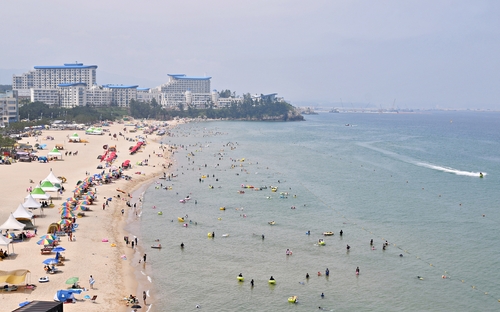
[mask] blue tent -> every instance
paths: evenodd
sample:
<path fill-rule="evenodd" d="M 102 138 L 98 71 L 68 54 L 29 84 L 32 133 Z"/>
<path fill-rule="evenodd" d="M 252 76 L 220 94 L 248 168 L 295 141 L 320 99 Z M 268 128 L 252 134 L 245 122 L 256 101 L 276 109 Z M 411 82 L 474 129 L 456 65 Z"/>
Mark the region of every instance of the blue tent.
<path fill-rule="evenodd" d="M 64 302 L 69 299 L 74 299 L 74 294 L 79 294 L 83 291 L 80 289 L 70 289 L 68 290 L 58 290 L 55 296 L 54 295 L 54 300 L 57 301 Z"/>

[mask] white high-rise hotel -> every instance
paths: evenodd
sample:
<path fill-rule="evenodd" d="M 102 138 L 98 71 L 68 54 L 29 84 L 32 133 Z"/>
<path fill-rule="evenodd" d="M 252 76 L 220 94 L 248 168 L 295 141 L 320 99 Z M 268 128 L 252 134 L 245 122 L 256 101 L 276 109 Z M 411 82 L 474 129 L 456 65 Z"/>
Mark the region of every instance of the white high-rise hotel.
<path fill-rule="evenodd" d="M 74 63 L 61 66 L 35 66 L 33 70 L 23 74 L 13 76 L 13 90 L 17 90 L 21 94 L 29 94 L 32 102 L 39 101 L 49 105 L 55 105 L 64 107 L 87 106 L 99 106 L 116 105 L 122 107 L 127 107 L 131 100 L 150 101 L 154 98 L 157 102 L 166 107 L 176 107 L 181 104 L 199 108 L 206 107 L 210 101 L 217 107 L 218 100 L 217 91 L 210 92 L 210 77 L 190 77 L 183 74 L 169 74 L 169 81 L 161 86 L 152 89 L 140 88 L 136 85 L 106 85 L 98 86 L 96 82 L 96 65 L 85 65 L 81 63 Z"/>

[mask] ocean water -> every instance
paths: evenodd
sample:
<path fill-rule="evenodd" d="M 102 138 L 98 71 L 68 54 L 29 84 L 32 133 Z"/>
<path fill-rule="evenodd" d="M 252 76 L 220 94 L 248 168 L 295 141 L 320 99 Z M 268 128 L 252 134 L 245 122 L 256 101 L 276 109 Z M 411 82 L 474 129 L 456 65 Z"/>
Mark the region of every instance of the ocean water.
<path fill-rule="evenodd" d="M 145 272 L 152 280 L 153 311 L 188 311 L 200 309 L 206 311 L 318 311 L 318 307 L 331 311 L 500 311 L 500 282 L 497 270 L 500 266 L 500 191 L 500 148 L 500 113 L 452 112 L 433 112 L 418 114 L 324 114 L 307 116 L 307 121 L 284 123 L 216 121 L 191 123 L 175 128 L 173 137 L 164 137 L 164 143 L 177 146 L 172 180 L 159 180 L 144 193 L 143 212 L 140 219 L 141 240 L 145 246 L 156 244 L 155 239 L 160 239 L 162 250 L 147 249 L 148 262 Z M 298 304 L 289 303 L 286 298 L 298 295 Z M 268 285 L 270 275 L 276 279 L 276 285 Z M 323 247 L 316 244 L 321 237 L 327 242 Z M 236 278 L 240 272 L 246 280 L 239 283 Z M 322 236 L 327 231 L 335 232 L 334 236 Z M 294 252 L 290 257 L 284 253 L 287 248 Z M 278 186 L 277 192 L 271 192 L 271 186 Z M 386 240 L 389 244 L 385 251 L 382 247 Z M 177 220 L 187 215 L 185 223 Z M 355 274 L 356 267 L 360 267 L 360 275 Z M 215 238 L 206 237 L 214 231 Z M 373 238 L 375 250 L 369 245 Z M 324 276 L 327 267 L 331 275 Z M 186 203 L 179 202 L 189 196 Z"/>

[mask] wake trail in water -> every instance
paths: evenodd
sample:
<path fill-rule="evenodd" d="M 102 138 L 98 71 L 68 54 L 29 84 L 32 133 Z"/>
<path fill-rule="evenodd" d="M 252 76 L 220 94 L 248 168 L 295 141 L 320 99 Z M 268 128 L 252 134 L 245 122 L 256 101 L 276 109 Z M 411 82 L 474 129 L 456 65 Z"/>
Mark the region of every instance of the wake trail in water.
<path fill-rule="evenodd" d="M 426 168 L 453 174 L 464 176 L 476 177 L 480 177 L 481 172 L 485 177 L 488 173 L 484 172 L 465 171 L 449 167 L 436 165 L 429 163 L 417 161 L 407 156 L 401 155 L 394 152 L 381 149 L 370 145 L 370 144 L 376 142 L 369 142 L 371 143 L 365 142 L 367 143 L 359 143 L 358 145 L 378 152 L 391 157 L 402 161 L 411 164 Z"/>
<path fill-rule="evenodd" d="M 465 176 L 478 177 L 480 176 L 480 172 L 464 171 L 448 167 L 440 166 L 427 163 L 420 162 L 416 162 L 413 164 L 423 167 L 453 174 Z M 487 174 L 486 172 L 482 172 L 483 176 L 486 176 Z"/>

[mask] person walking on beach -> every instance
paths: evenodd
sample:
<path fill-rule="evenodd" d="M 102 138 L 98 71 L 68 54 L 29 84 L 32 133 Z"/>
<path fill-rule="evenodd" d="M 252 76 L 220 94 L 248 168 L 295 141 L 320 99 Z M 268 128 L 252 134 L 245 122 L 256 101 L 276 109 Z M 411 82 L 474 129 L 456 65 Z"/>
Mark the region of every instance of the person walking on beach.
<path fill-rule="evenodd" d="M 147 257 L 145 253 L 143 256 L 143 262 L 146 263 L 146 257 Z"/>
<path fill-rule="evenodd" d="M 93 286 L 95 282 L 95 280 L 92 276 L 91 274 L 89 279 L 90 289 L 93 289 Z"/>
<path fill-rule="evenodd" d="M 143 297 L 144 305 L 147 305 L 146 300 L 147 296 L 145 291 L 143 291 Z"/>

